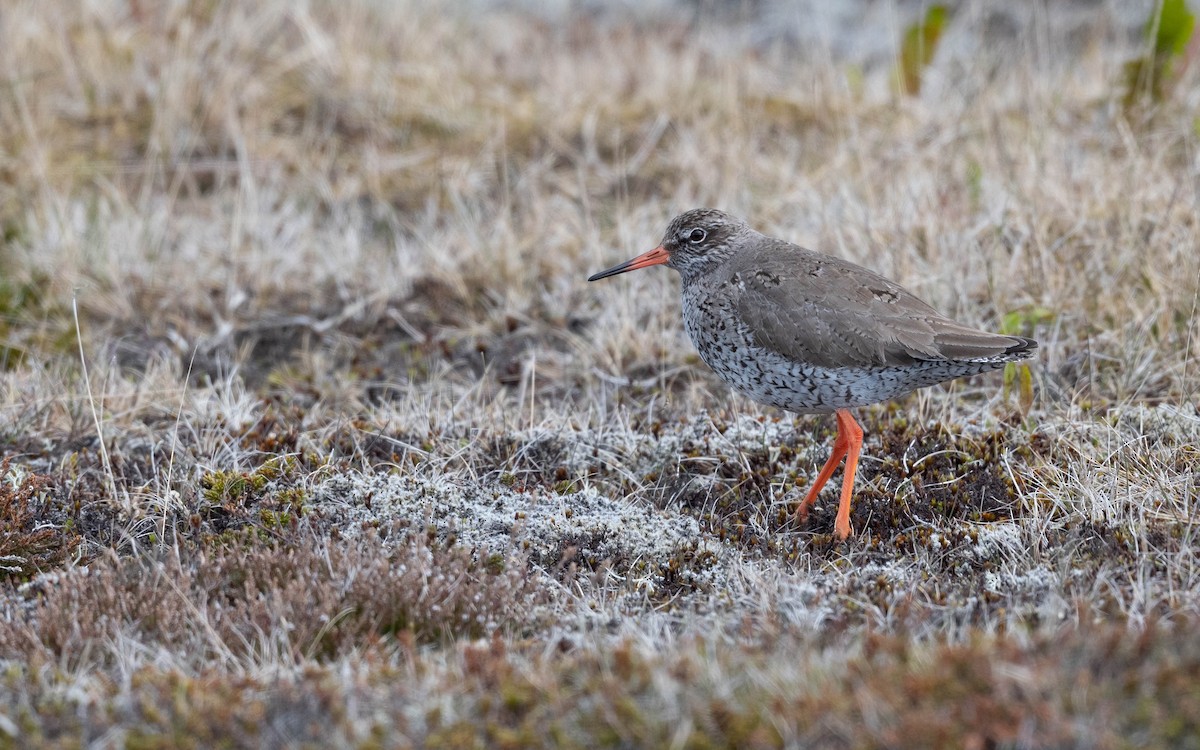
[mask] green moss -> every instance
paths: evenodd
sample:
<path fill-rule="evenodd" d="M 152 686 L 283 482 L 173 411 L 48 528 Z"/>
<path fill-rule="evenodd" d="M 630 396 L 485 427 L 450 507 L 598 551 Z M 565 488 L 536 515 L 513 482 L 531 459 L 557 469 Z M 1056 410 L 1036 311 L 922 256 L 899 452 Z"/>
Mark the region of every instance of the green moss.
<path fill-rule="evenodd" d="M 293 457 L 285 456 L 269 460 L 253 471 L 247 472 L 220 470 L 207 473 L 201 477 L 202 498 L 209 506 L 246 507 L 264 502 L 269 494 L 272 505 L 296 512 L 302 510 L 305 492 L 298 488 L 281 488 L 273 493 L 269 493 L 273 484 L 292 476 L 299 466 Z"/>

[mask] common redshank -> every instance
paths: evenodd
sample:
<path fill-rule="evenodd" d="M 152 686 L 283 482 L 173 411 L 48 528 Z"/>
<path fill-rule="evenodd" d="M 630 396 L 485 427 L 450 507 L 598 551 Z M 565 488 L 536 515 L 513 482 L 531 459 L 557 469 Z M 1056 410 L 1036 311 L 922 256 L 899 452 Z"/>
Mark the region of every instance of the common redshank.
<path fill-rule="evenodd" d="M 761 234 L 736 217 L 714 209 L 694 209 L 678 216 L 670 224 L 659 247 L 590 277 L 589 282 L 661 263 L 681 273 L 684 326 L 704 362 L 732 387 L 755 401 L 798 413 L 835 413 L 839 430 L 830 455 L 795 514 L 803 522 L 821 490 L 844 457 L 846 462 L 834 532 L 842 540 L 851 535 L 850 507 L 863 434 L 850 409 L 899 397 L 916 389 L 992 370 L 1032 356 L 1038 342 L 1027 338 L 979 331 L 947 318 L 897 284 L 859 265 Z"/>

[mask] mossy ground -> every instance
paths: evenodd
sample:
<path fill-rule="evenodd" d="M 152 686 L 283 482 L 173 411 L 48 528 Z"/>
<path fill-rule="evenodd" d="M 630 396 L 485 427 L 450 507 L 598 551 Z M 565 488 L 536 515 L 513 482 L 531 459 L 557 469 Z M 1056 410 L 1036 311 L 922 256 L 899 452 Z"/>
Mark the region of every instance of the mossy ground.
<path fill-rule="evenodd" d="M 834 12 L 824 41 L 775 4 L 586 11 L 501 3 L 469 15 L 453 4 L 104 3 L 82 10 L 67 2 L 27 3 L 0 17 L 0 513 L 0 747 L 1123 747 L 1200 745 L 1200 564 L 1198 560 L 1200 208 L 1191 187 L 1199 137 L 1195 67 L 1138 108 L 1125 104 L 1124 64 L 1138 52 L 1143 13 L 962 5 L 914 97 L 895 90 L 895 7 L 863 1 L 851 24 Z M 997 373 L 859 411 L 865 434 L 849 542 L 832 537 L 839 472 L 803 524 L 791 514 L 829 453 L 833 420 L 773 412 L 733 395 L 701 364 L 680 330 L 676 278 L 661 268 L 588 286 L 586 274 L 653 247 L 670 216 L 697 205 L 719 205 L 766 231 L 875 267 L 959 320 L 1038 338 L 1030 389 Z"/>

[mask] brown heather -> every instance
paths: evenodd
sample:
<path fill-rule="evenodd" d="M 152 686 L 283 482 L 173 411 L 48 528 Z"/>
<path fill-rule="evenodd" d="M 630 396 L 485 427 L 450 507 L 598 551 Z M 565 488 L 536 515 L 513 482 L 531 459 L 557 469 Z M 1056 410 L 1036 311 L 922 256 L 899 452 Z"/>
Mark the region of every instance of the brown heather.
<path fill-rule="evenodd" d="M 29 576 L 41 570 L 54 568 L 65 563 L 81 542 L 80 536 L 54 522 L 55 511 L 61 514 L 62 509 L 53 508 L 55 494 L 50 491 L 50 478 L 40 475 L 25 475 L 12 471 L 11 459 L 5 458 L 0 464 L 0 570 L 0 580 L 11 580 Z"/>
<path fill-rule="evenodd" d="M 1145 52 L 1141 29 L 1153 3 L 956 3 L 917 96 L 895 89 L 897 43 L 917 10 L 903 3 L 681 3 L 587 9 L 538 3 L 212 2 L 53 1 L 4 3 L 0 25 L 0 747 L 1196 747 L 1200 712 L 1200 505 L 1200 222 L 1200 68 L 1176 64 L 1174 84 L 1127 107 L 1124 63 Z M 745 217 L 759 230 L 875 269 L 964 324 L 1038 339 L 1033 405 L 1023 412 L 1019 384 L 986 375 L 858 412 L 865 434 L 849 544 L 833 540 L 834 492 L 827 489 L 804 525 L 789 515 L 827 456 L 833 421 L 774 412 L 733 395 L 700 362 L 681 330 L 677 278 L 652 270 L 589 286 L 587 275 L 654 247 L 671 215 L 708 205 Z"/>
<path fill-rule="evenodd" d="M 477 561 L 471 550 L 431 547 L 419 536 L 390 547 L 373 535 L 361 540 L 323 540 L 300 534 L 280 543 L 242 534 L 196 555 L 177 551 L 123 558 L 108 555 L 45 586 L 26 618 L 0 627 L 0 642 L 14 647 L 0 658 L 17 658 L 35 664 L 73 660 L 96 642 L 130 639 L 158 644 L 198 666 L 230 659 L 264 660 L 272 664 L 302 664 L 307 660 L 332 658 L 385 641 L 402 645 L 481 636 L 503 630 L 515 635 L 534 626 L 545 595 L 526 574 L 520 561 L 489 556 Z"/>

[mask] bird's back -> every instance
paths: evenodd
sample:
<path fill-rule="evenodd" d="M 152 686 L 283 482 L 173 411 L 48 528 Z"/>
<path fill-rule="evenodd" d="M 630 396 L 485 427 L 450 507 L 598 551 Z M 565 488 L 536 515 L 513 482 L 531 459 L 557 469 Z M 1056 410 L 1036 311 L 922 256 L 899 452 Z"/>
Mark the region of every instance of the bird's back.
<path fill-rule="evenodd" d="M 1030 356 L 1037 343 L 1029 339 L 979 331 L 945 317 L 894 282 L 853 263 L 755 233 L 738 253 L 703 275 L 684 279 L 683 298 L 685 327 L 705 362 L 735 388 L 759 401 L 795 411 L 828 411 L 881 401 L 946 380 L 987 371 Z"/>

